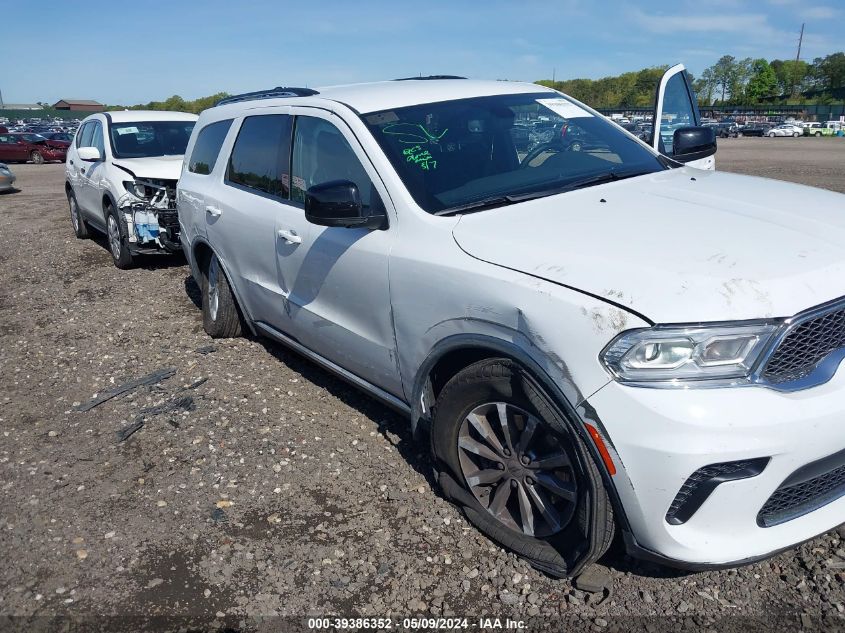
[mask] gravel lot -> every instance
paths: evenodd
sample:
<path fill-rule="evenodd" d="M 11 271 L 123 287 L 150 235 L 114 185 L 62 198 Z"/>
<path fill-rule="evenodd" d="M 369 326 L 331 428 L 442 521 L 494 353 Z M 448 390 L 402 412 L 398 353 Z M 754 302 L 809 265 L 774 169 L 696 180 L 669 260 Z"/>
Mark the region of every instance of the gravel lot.
<path fill-rule="evenodd" d="M 63 165 L 15 165 L 20 191 L 0 197 L 0 517 L 0 629 L 40 630 L 66 621 L 49 618 L 112 616 L 105 629 L 139 630 L 151 616 L 174 616 L 148 625 L 159 629 L 191 625 L 199 629 L 224 627 L 299 630 L 306 615 L 366 616 L 449 615 L 524 619 L 529 631 L 583 617 L 594 630 L 646 625 L 651 628 L 772 630 L 796 621 L 791 630 L 818 625 L 845 627 L 845 527 L 767 561 L 735 570 L 690 574 L 632 561 L 616 547 L 602 562 L 612 578 L 611 588 L 592 594 L 538 573 L 476 532 L 433 488 L 424 447 L 411 442 L 405 420 L 300 357 L 264 340 L 212 341 L 202 330 L 198 289 L 182 259 L 152 258 L 133 271 L 116 270 L 102 240 L 79 241 L 73 235 L 63 194 Z M 845 192 L 845 142 L 841 139 L 730 139 L 721 142 L 717 162 L 721 169 L 792 180 Z M 163 368 L 174 368 L 175 375 L 82 412 L 74 407 L 120 384 Z M 119 443 L 117 433 L 140 419 L 145 425 L 127 440 Z"/>

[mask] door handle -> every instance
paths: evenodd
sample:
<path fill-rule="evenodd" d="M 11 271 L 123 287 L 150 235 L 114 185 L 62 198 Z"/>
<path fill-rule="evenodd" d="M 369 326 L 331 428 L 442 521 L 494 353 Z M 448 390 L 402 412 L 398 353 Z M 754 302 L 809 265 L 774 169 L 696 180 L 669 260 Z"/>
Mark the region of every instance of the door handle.
<path fill-rule="evenodd" d="M 298 244 L 302 242 L 302 238 L 297 235 L 295 231 L 289 230 L 280 229 L 278 232 L 278 236 L 282 239 L 291 244 Z"/>
<path fill-rule="evenodd" d="M 207 213 L 213 217 L 217 217 L 221 216 L 222 212 L 222 210 L 214 206 L 209 205 L 205 207 L 206 214 Z"/>

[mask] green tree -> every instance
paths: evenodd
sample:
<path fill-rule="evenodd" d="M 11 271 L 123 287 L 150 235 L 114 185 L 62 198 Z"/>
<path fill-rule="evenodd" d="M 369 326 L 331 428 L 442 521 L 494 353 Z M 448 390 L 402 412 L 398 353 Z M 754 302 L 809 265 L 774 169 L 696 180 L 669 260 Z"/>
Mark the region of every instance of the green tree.
<path fill-rule="evenodd" d="M 815 58 L 813 65 L 813 70 L 817 83 L 817 87 L 823 90 L 832 90 L 845 88 L 845 53 L 841 52 L 837 52 L 822 58 Z"/>
<path fill-rule="evenodd" d="M 751 76 L 746 87 L 746 94 L 749 103 L 754 104 L 760 103 L 761 101 L 772 97 L 776 94 L 778 87 L 777 77 L 772 67 L 767 60 L 761 58 L 753 61 L 751 69 Z"/>

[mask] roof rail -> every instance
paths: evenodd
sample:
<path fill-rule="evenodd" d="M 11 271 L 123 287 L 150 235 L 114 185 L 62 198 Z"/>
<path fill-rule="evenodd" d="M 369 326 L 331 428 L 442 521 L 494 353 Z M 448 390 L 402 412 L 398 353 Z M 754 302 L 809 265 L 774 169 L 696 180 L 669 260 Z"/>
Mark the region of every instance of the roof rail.
<path fill-rule="evenodd" d="M 422 76 L 410 77 L 394 79 L 394 81 L 401 81 L 424 80 L 439 80 L 462 79 L 466 79 L 466 77 L 451 75 L 431 75 L 427 76 Z"/>
<path fill-rule="evenodd" d="M 319 94 L 316 90 L 306 88 L 286 87 L 277 87 L 269 89 L 251 92 L 226 97 L 214 103 L 214 107 L 226 104 L 250 100 L 292 97 L 304 97 Z"/>

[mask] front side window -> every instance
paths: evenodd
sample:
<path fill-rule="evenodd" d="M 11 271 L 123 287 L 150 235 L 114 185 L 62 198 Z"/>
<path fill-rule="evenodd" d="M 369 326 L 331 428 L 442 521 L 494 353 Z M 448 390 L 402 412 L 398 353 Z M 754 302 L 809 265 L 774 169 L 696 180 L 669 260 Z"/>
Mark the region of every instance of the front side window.
<path fill-rule="evenodd" d="M 105 156 L 104 142 L 102 126 L 100 122 L 95 122 L 93 126 L 93 132 L 91 140 L 91 146 L 97 148 L 100 153 L 101 158 Z"/>
<path fill-rule="evenodd" d="M 227 182 L 263 192 L 270 195 L 284 199 L 289 198 L 289 170 L 291 119 L 289 115 L 274 115 L 247 116 L 243 121 L 233 148 L 227 171 Z"/>
<path fill-rule="evenodd" d="M 110 140 L 113 153 L 115 158 L 135 158 L 161 156 L 179 156 L 184 155 L 195 121 L 154 121 L 152 122 L 114 122 L 110 124 Z"/>
<path fill-rule="evenodd" d="M 355 183 L 358 188 L 363 208 L 371 204 L 373 186 L 363 166 L 353 150 L 338 128 L 331 123 L 322 119 L 304 116 L 297 116 L 294 137 L 292 199 L 298 202 L 304 202 L 307 189 L 315 185 L 340 180 L 346 180 Z"/>
<path fill-rule="evenodd" d="M 406 107 L 361 115 L 363 120 L 395 168 L 399 176 L 419 206 L 430 213 L 450 213 L 465 206 L 495 199 L 508 203 L 517 197 L 546 195 L 610 180 L 658 171 L 666 168 L 660 159 L 602 116 L 596 116 L 558 93 L 543 92 L 480 97 Z"/>
<path fill-rule="evenodd" d="M 93 128 L 94 122 L 90 121 L 85 123 L 77 134 L 77 147 L 86 147 L 90 146 L 91 142 L 91 138 L 93 133 Z"/>
<path fill-rule="evenodd" d="M 189 171 L 197 174 L 208 175 L 213 171 L 219 153 L 232 122 L 232 118 L 207 125 L 198 134 L 188 165 Z"/>

